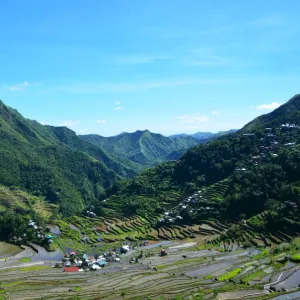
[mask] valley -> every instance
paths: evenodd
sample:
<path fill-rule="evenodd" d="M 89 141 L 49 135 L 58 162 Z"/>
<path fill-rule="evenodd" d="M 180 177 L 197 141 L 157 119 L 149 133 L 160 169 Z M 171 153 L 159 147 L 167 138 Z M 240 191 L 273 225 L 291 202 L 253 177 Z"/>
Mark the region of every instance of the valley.
<path fill-rule="evenodd" d="M 189 137 L 177 137 L 169 138 L 154 135 L 148 131 L 122 135 L 108 139 L 95 136 L 79 137 L 67 128 L 44 126 L 24 118 L 16 112 L 2 104 L 2 138 L 6 134 L 2 150 L 14 140 L 19 142 L 18 154 L 14 149 L 9 158 L 15 167 L 5 171 L 6 179 L 20 180 L 13 184 L 3 180 L 0 187 L 0 229 L 2 240 L 9 243 L 1 245 L 0 299 L 89 299 L 240 299 L 286 299 L 281 297 L 298 297 L 299 279 L 300 190 L 299 161 L 300 126 L 298 121 L 300 105 L 299 94 L 270 114 L 253 121 L 239 131 L 217 137 L 202 144 Z M 116 252 L 121 262 L 109 261 L 108 266 L 82 267 L 81 272 L 74 263 L 66 264 L 63 257 L 72 253 L 86 254 L 90 262 L 97 256 Z M 180 159 L 163 162 L 163 157 L 172 154 L 174 142 L 189 148 L 187 141 L 191 141 L 197 145 L 184 152 Z M 125 243 L 131 249 L 124 255 L 121 250 Z M 34 164 L 28 153 L 33 153 L 37 159 Z M 158 146 L 157 139 L 167 147 Z M 42 155 L 38 155 L 42 149 L 48 149 Z M 37 172 L 28 171 L 33 167 Z"/>
<path fill-rule="evenodd" d="M 121 261 L 117 263 L 112 262 L 107 266 L 98 271 L 70 272 L 63 272 L 62 268 L 57 267 L 61 260 L 53 258 L 40 258 L 33 252 L 26 263 L 21 259 L 22 253 L 10 257 L 5 261 L 0 262 L 1 299 L 100 299 L 173 299 L 217 299 L 221 300 L 248 299 L 298 299 L 299 292 L 297 292 L 300 268 L 299 261 L 294 258 L 300 249 L 299 238 L 278 248 L 270 250 L 253 247 L 242 248 L 237 244 L 232 244 L 230 248 L 222 246 L 203 245 L 203 237 L 198 235 L 193 241 L 187 240 L 152 243 L 147 246 L 137 246 L 126 254 L 120 255 Z M 162 249 L 166 249 L 168 255 L 161 257 Z M 137 258 L 135 263 L 130 263 L 133 257 Z M 28 251 L 24 255 L 31 255 Z M 96 249 L 94 253 L 100 253 Z"/>
<path fill-rule="evenodd" d="M 299 87 L 300 53 L 299 1 L 221 1 L 157 1 L 121 0 L 107 1 L 16 0 L 1 2 L 0 35 L 0 238 L 0 300 L 296 300 L 300 300 L 300 100 Z"/>

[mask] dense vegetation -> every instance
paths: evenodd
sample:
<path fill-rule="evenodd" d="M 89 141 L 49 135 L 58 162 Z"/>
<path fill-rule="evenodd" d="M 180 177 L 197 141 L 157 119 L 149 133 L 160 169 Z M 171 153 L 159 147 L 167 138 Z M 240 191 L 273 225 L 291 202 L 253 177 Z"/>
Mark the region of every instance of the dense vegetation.
<path fill-rule="evenodd" d="M 0 102 L 0 183 L 6 186 L 26 190 L 37 196 L 45 196 L 48 202 L 59 206 L 61 214 L 70 215 L 80 212 L 86 204 L 94 202 L 105 194 L 105 189 L 110 187 L 113 183 L 126 173 L 126 168 L 120 163 L 116 162 L 100 149 L 95 149 L 93 145 L 86 144 L 79 140 L 73 132 L 66 128 L 54 128 L 50 126 L 44 126 L 35 121 L 25 119 L 19 113 Z"/>
<path fill-rule="evenodd" d="M 103 138 L 98 136 L 86 136 L 79 139 L 73 131 L 63 127 L 57 128 L 49 126 L 43 126 L 36 122 L 25 119 L 17 112 L 1 103 L 0 108 L 0 154 L 0 181 L 3 185 L 28 191 L 52 205 L 57 217 L 61 214 L 70 215 L 81 213 L 84 207 L 92 205 L 98 215 L 138 215 L 145 216 L 162 214 L 167 211 L 172 211 L 183 218 L 183 222 L 191 223 L 217 217 L 234 219 L 249 218 L 267 210 L 271 213 L 263 226 L 281 226 L 279 220 L 285 214 L 283 220 L 291 226 L 296 226 L 300 220 L 293 214 L 287 213 L 288 202 L 293 204 L 296 212 L 300 204 L 299 198 L 300 184 L 300 130 L 299 123 L 300 96 L 296 96 L 283 106 L 271 113 L 255 120 L 236 133 L 220 137 L 208 143 L 199 145 L 187 151 L 179 160 L 162 164 L 142 172 L 136 177 L 120 182 L 121 177 L 133 176 L 142 163 L 161 159 L 173 147 L 187 147 L 191 138 L 167 138 L 152 134 L 148 131 L 121 135 L 110 139 L 116 139 L 114 148 L 111 140 L 102 141 L 109 149 L 108 153 L 97 144 Z M 193 203 L 186 204 L 187 209 L 179 208 L 185 199 L 194 196 Z M 132 156 L 115 159 L 123 150 Z M 281 126 L 286 123 L 297 124 L 292 126 Z M 203 191 L 203 197 L 194 194 Z M 134 141 L 139 147 L 134 146 Z"/>
<path fill-rule="evenodd" d="M 191 136 L 179 136 L 170 138 L 159 134 L 154 134 L 147 130 L 143 131 L 137 131 L 133 133 L 124 133 L 111 137 L 104 137 L 97 135 L 86 135 L 80 136 L 81 139 L 104 149 L 108 152 L 117 156 L 118 157 L 127 159 L 138 165 L 147 166 L 152 166 L 170 159 L 178 159 L 187 149 L 199 144 L 201 142 Z"/>
<path fill-rule="evenodd" d="M 267 210 L 271 212 L 270 219 L 265 225 L 280 226 L 280 221 L 284 215 L 284 222 L 297 227 L 299 221 L 297 215 L 300 204 L 300 145 L 300 112 L 300 96 L 296 96 L 277 110 L 254 121 L 238 132 L 227 136 L 223 136 L 206 144 L 197 146 L 187 151 L 177 162 L 164 164 L 144 172 L 121 187 L 118 194 L 109 199 L 105 205 L 128 214 L 139 213 L 145 214 L 149 211 L 163 212 L 176 206 L 186 197 L 190 196 L 200 189 L 211 186 L 213 191 L 205 197 L 199 199 L 193 204 L 189 204 L 190 209 L 182 210 L 177 210 L 186 220 L 200 222 L 204 219 L 217 217 L 235 219 L 248 218 Z M 217 184 L 226 180 L 226 188 L 220 195 L 217 190 Z M 203 207 L 208 207 L 209 212 L 203 211 Z M 289 205 L 293 205 L 293 210 L 288 210 Z M 285 126 L 286 122 L 294 125 Z M 250 127 L 252 130 L 249 135 Z"/>

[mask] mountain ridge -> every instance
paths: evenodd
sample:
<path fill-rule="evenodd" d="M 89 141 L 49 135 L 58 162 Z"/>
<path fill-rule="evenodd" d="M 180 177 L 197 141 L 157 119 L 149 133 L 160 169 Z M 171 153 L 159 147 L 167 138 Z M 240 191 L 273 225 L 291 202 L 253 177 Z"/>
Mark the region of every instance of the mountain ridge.
<path fill-rule="evenodd" d="M 258 127 L 262 128 L 262 127 L 267 125 L 270 123 L 275 123 L 279 124 L 281 122 L 285 122 L 284 116 L 290 115 L 288 116 L 295 114 L 295 119 L 297 119 L 300 108 L 300 94 L 297 94 L 294 96 L 285 103 L 276 109 L 271 112 L 267 114 L 262 115 L 256 118 L 244 126 L 241 130 L 243 132 L 250 132 L 254 127 Z M 290 120 L 293 121 L 293 119 Z"/>
<path fill-rule="evenodd" d="M 102 148 L 108 152 L 122 158 L 125 158 L 139 164 L 144 164 L 147 166 L 152 166 L 158 163 L 165 161 L 170 154 L 175 151 L 179 151 L 181 152 L 200 143 L 198 140 L 191 137 L 180 137 L 172 138 L 166 137 L 160 134 L 150 132 L 149 130 L 137 130 L 136 132 L 130 133 L 125 132 L 115 136 L 109 137 L 105 137 L 93 134 L 89 135 L 80 135 L 79 138 Z"/>
<path fill-rule="evenodd" d="M 180 134 L 176 134 L 169 136 L 170 138 L 181 137 L 189 137 L 187 136 L 193 137 L 201 141 L 202 141 L 206 142 L 210 140 L 218 137 L 224 135 L 233 133 L 237 131 L 239 131 L 235 129 L 230 129 L 232 130 L 224 131 L 220 131 L 216 133 L 208 132 L 198 132 L 194 134 L 188 134 L 184 133 Z"/>
<path fill-rule="evenodd" d="M 36 121 L 24 118 L 18 111 L 6 106 L 1 100 L 0 105 L 0 183 L 6 186 L 23 189 L 39 196 L 44 196 L 48 203 L 59 204 L 60 210 L 64 215 L 70 215 L 81 212 L 86 204 L 97 201 L 102 194 L 117 181 L 121 179 L 125 168 L 118 162 L 114 162 L 105 152 L 100 149 L 95 150 L 91 144 L 89 148 L 99 155 L 98 160 L 92 156 L 92 151 L 88 152 L 87 145 L 77 138 L 73 131 L 65 127 L 56 128 L 40 124 Z M 115 170 L 110 169 L 115 163 Z"/>

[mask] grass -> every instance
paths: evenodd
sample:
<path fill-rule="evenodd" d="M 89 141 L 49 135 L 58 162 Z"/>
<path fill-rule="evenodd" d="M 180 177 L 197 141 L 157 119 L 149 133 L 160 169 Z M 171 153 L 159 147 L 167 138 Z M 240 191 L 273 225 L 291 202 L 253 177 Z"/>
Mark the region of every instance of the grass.
<path fill-rule="evenodd" d="M 292 261 L 300 262 L 300 253 L 299 253 L 292 255 L 291 258 Z"/>
<path fill-rule="evenodd" d="M 252 258 L 257 260 L 265 258 L 270 256 L 270 250 L 268 249 L 264 249 L 266 250 L 261 250 L 263 251 L 259 254 L 252 256 Z"/>
<path fill-rule="evenodd" d="M 283 263 L 282 263 L 271 261 L 271 266 L 273 267 L 274 271 L 279 271 L 286 263 L 287 262 Z"/>
<path fill-rule="evenodd" d="M 222 281 L 220 282 L 226 281 L 236 276 L 241 272 L 242 268 L 237 268 L 223 275 L 218 277 L 218 279 L 217 277 L 218 281 Z"/>
<path fill-rule="evenodd" d="M 216 289 L 215 288 L 216 294 L 221 293 L 234 291 L 243 290 L 253 290 L 257 289 L 258 290 L 262 290 L 263 288 L 263 287 L 255 285 L 254 286 L 250 286 L 245 284 L 240 284 L 228 283 Z"/>
<path fill-rule="evenodd" d="M 74 290 L 74 292 L 78 292 L 82 290 L 82 287 L 75 287 Z"/>
<path fill-rule="evenodd" d="M 31 262 L 31 258 L 27 257 L 23 257 L 25 258 L 22 258 L 18 261 L 21 263 L 26 263 Z"/>
<path fill-rule="evenodd" d="M 10 287 L 22 284 L 25 282 L 22 281 L 17 281 L 15 282 L 4 284 L 1 283 L 1 287 Z"/>
<path fill-rule="evenodd" d="M 21 268 L 18 270 L 25 272 L 38 271 L 52 268 L 49 266 L 31 266 L 29 267 Z"/>
<path fill-rule="evenodd" d="M 251 274 L 250 274 L 242 279 L 243 284 L 244 283 L 247 283 L 252 280 L 256 278 L 262 279 L 260 278 L 262 278 L 267 274 L 262 271 L 264 270 L 259 270 L 255 272 Z"/>

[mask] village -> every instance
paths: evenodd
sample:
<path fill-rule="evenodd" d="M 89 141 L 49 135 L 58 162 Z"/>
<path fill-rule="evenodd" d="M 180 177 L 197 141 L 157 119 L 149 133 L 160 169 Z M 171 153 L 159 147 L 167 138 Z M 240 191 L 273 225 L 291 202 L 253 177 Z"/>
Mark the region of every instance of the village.
<path fill-rule="evenodd" d="M 298 135 L 300 131 L 300 126 L 295 124 L 285 123 L 275 128 L 266 128 L 260 133 L 244 133 L 243 136 L 247 139 L 252 138 L 256 138 L 258 153 L 249 157 L 245 160 L 243 165 L 235 168 L 235 172 L 242 174 L 248 170 L 248 168 L 258 166 L 263 162 L 267 161 L 270 159 L 276 159 L 278 155 L 277 151 L 281 148 L 287 148 L 294 147 L 299 144 Z M 218 183 L 211 187 L 200 189 L 192 195 L 184 199 L 176 206 L 170 210 L 166 211 L 163 216 L 158 221 L 159 226 L 163 224 L 181 224 L 185 218 L 183 217 L 189 217 L 193 214 L 201 215 L 204 219 L 208 217 L 217 217 L 224 211 L 214 200 L 220 198 L 227 188 L 227 182 L 223 181 Z M 288 207 L 299 208 L 295 202 L 285 201 L 279 209 L 284 209 Z"/>

